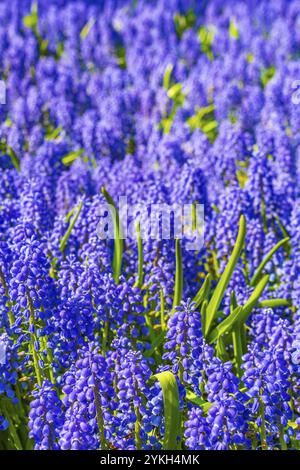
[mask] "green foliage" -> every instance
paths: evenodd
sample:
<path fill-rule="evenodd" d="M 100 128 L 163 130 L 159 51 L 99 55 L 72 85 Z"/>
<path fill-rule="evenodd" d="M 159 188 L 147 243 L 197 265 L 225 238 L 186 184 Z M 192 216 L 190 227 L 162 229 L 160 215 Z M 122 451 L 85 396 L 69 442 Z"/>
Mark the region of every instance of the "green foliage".
<path fill-rule="evenodd" d="M 77 208 L 74 216 L 70 221 L 69 226 L 67 230 L 65 235 L 63 237 L 60 242 L 60 251 L 63 252 L 65 251 L 67 244 L 68 240 L 75 225 L 77 220 L 78 220 L 81 210 L 83 206 L 83 202 L 81 200 Z"/>
<path fill-rule="evenodd" d="M 180 435 L 181 431 L 181 422 L 179 404 L 179 394 L 177 382 L 175 377 L 170 371 L 166 371 L 157 374 L 152 377 L 157 379 L 161 386 L 163 393 L 164 408 L 165 430 L 163 444 L 163 450 L 174 450 L 178 449 L 178 439 Z"/>
<path fill-rule="evenodd" d="M 234 20 L 232 19 L 230 20 L 229 31 L 230 37 L 236 40 L 239 39 L 239 32 L 236 24 Z"/>
<path fill-rule="evenodd" d="M 217 130 L 218 124 L 215 119 L 214 112 L 215 107 L 213 103 L 209 105 L 201 108 L 196 108 L 195 114 L 188 118 L 187 122 L 193 132 L 196 129 L 201 129 L 202 132 L 205 133 L 211 142 L 215 142 L 214 141 L 217 135 Z"/>
<path fill-rule="evenodd" d="M 271 259 L 277 250 L 283 246 L 289 241 L 289 237 L 287 237 L 280 241 L 273 247 L 262 261 L 258 267 L 250 282 L 251 287 L 252 286 L 256 285 L 259 279 L 261 278 L 263 270 L 266 265 Z"/>
<path fill-rule="evenodd" d="M 174 19 L 175 27 L 178 37 L 181 38 L 184 32 L 188 29 L 194 27 L 194 26 L 196 22 L 196 17 L 194 11 L 190 8 L 185 15 L 179 14 L 181 13 L 177 13 L 174 15 Z"/>
<path fill-rule="evenodd" d="M 96 21 L 95 18 L 92 17 L 85 25 L 82 29 L 80 33 L 80 37 L 82 40 L 86 39 L 86 38 L 90 32 L 94 25 Z"/>
<path fill-rule="evenodd" d="M 215 34 L 215 28 L 214 26 L 210 26 L 207 28 L 204 26 L 199 27 L 198 36 L 200 43 L 202 52 L 212 61 L 214 60 L 213 52 L 212 50 L 212 46 Z"/>
<path fill-rule="evenodd" d="M 62 158 L 62 163 L 67 166 L 68 165 L 70 165 L 81 156 L 84 154 L 84 149 L 80 149 L 78 150 L 72 151 L 63 157 Z"/>
<path fill-rule="evenodd" d="M 262 87 L 265 88 L 268 83 L 274 76 L 276 72 L 276 68 L 274 66 L 270 66 L 272 67 L 262 69 L 261 71 L 261 75 L 260 79 Z"/>
<path fill-rule="evenodd" d="M 124 243 L 121 224 L 119 216 L 118 210 L 112 198 L 103 186 L 101 191 L 109 205 L 114 226 L 114 252 L 112 266 L 114 275 L 114 279 L 117 285 L 119 283 L 119 279 L 121 271 L 122 264 L 122 260 L 124 248 Z"/>
<path fill-rule="evenodd" d="M 246 232 L 246 224 L 244 216 L 240 216 L 239 230 L 235 246 L 233 250 L 232 254 L 216 288 L 213 293 L 212 297 L 207 306 L 206 329 L 204 333 L 206 337 L 209 333 L 213 323 L 216 318 L 217 311 L 220 305 L 229 282 L 233 272 L 241 253 L 244 243 Z"/>
<path fill-rule="evenodd" d="M 175 250 L 176 254 L 176 263 L 175 284 L 174 291 L 173 306 L 173 310 L 174 310 L 176 306 L 180 305 L 181 299 L 182 301 L 183 285 L 183 278 L 182 259 L 182 255 L 180 241 L 179 239 L 176 239 L 176 246 Z"/>

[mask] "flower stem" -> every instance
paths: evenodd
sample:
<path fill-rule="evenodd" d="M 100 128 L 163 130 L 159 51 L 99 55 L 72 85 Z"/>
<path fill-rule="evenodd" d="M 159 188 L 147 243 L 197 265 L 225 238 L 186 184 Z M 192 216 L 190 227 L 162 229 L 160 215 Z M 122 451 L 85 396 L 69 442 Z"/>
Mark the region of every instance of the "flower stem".
<path fill-rule="evenodd" d="M 135 436 L 136 450 L 141 450 L 142 444 L 140 433 L 141 425 L 141 416 L 138 407 L 135 407 L 135 413 L 136 417 L 135 426 Z"/>
<path fill-rule="evenodd" d="M 260 397 L 259 402 L 260 400 L 260 415 L 262 422 L 261 421 L 260 432 L 261 444 L 262 450 L 267 450 L 266 430 L 265 415 L 264 409 L 264 405 Z"/>
<path fill-rule="evenodd" d="M 232 333 L 233 345 L 234 351 L 234 355 L 237 373 L 238 377 L 240 378 L 242 373 L 241 368 L 243 352 L 243 347 L 242 343 L 241 330 L 243 327 L 243 325 L 237 324 L 233 330 Z"/>
<path fill-rule="evenodd" d="M 41 386 L 42 384 L 42 374 L 41 369 L 39 364 L 39 360 L 37 351 L 35 349 L 34 343 L 38 341 L 38 338 L 34 329 L 34 332 L 30 334 L 31 339 L 30 340 L 30 347 L 33 358 L 35 372 L 38 385 Z M 27 289 L 27 300 L 28 302 L 30 315 L 29 320 L 29 324 L 35 328 L 35 321 L 34 308 L 32 300 L 30 296 L 28 288 Z"/>
<path fill-rule="evenodd" d="M 97 382 L 98 382 L 94 374 L 93 374 L 95 382 L 95 386 L 93 388 L 96 411 L 97 421 L 100 438 L 100 442 L 101 450 L 103 450 L 107 449 L 107 442 L 105 438 L 104 429 L 104 422 L 102 410 L 101 403 L 98 386 L 97 387 Z"/>

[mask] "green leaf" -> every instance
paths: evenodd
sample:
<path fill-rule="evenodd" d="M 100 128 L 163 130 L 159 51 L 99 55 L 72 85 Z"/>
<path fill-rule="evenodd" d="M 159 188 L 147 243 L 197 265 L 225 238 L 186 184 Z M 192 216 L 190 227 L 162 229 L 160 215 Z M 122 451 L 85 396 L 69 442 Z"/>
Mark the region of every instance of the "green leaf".
<path fill-rule="evenodd" d="M 136 230 L 137 234 L 138 252 L 138 277 L 136 285 L 142 288 L 144 276 L 143 262 L 144 264 L 143 247 L 143 243 L 141 235 L 140 226 L 140 222 L 138 222 L 137 225 Z"/>
<path fill-rule="evenodd" d="M 198 37 L 201 45 L 201 49 L 204 54 L 206 54 L 209 59 L 212 60 L 214 59 L 212 48 L 214 38 L 215 34 L 215 27 L 211 26 L 209 26 L 206 30 L 206 26 L 201 26 L 198 32 Z"/>
<path fill-rule="evenodd" d="M 119 216 L 119 213 L 115 204 L 112 198 L 103 186 L 101 191 L 107 202 L 110 208 L 114 226 L 114 252 L 112 266 L 114 274 L 113 276 L 117 285 L 119 283 L 119 279 L 121 272 L 123 252 L 124 250 L 124 243 L 122 229 Z"/>
<path fill-rule="evenodd" d="M 228 333 L 237 325 L 241 328 L 243 327 L 253 309 L 257 304 L 259 299 L 263 292 L 267 284 L 269 279 L 267 274 L 259 283 L 256 287 L 253 292 L 244 306 L 239 306 L 235 307 L 231 314 L 222 321 L 207 337 L 207 342 L 212 343 L 222 336 L 223 334 Z M 233 303 L 234 306 L 234 300 Z"/>
<path fill-rule="evenodd" d="M 7 153 L 10 157 L 13 165 L 18 172 L 20 172 L 20 161 L 18 157 L 12 148 L 13 147 L 8 147 L 7 149 Z"/>
<path fill-rule="evenodd" d="M 279 298 L 275 298 L 277 299 L 270 299 L 264 300 L 262 301 L 257 304 L 257 307 L 262 308 L 268 308 L 285 307 L 289 307 L 293 304 L 292 303 L 290 299 Z"/>
<path fill-rule="evenodd" d="M 207 274 L 203 283 L 193 300 L 194 303 L 195 301 L 195 307 L 198 308 L 201 303 L 208 298 L 208 294 L 209 295 L 212 278 L 211 274 Z"/>
<path fill-rule="evenodd" d="M 175 285 L 174 290 L 173 309 L 173 311 L 176 306 L 179 306 L 182 299 L 183 287 L 183 278 L 182 259 L 182 255 L 180 241 L 179 239 L 176 239 L 175 245 L 176 257 L 176 264 Z"/>
<path fill-rule="evenodd" d="M 209 333 L 217 312 L 223 298 L 224 294 L 242 250 L 245 238 L 246 230 L 246 224 L 244 216 L 242 215 L 239 222 L 239 230 L 236 242 L 231 256 L 221 277 L 209 303 L 207 309 L 206 324 L 205 337 Z"/>
<path fill-rule="evenodd" d="M 84 149 L 77 149 L 79 150 L 72 151 L 63 157 L 62 158 L 62 163 L 66 165 L 70 165 L 72 163 L 79 157 L 83 155 L 84 151 Z"/>
<path fill-rule="evenodd" d="M 45 138 L 47 141 L 56 140 L 60 135 L 63 130 L 64 129 L 60 126 L 51 130 L 47 133 Z"/>
<path fill-rule="evenodd" d="M 70 222 L 66 233 L 60 242 L 60 251 L 63 253 L 65 250 L 68 240 L 73 229 L 80 214 L 81 210 L 83 206 L 83 201 L 80 201 L 80 202 L 74 216 Z"/>
<path fill-rule="evenodd" d="M 181 38 L 183 34 L 187 29 L 191 28 L 195 25 L 196 19 L 195 12 L 191 9 L 190 9 L 185 13 L 187 14 L 183 15 L 179 13 L 175 13 L 174 18 L 174 22 L 176 31 L 179 38 Z"/>
<path fill-rule="evenodd" d="M 268 82 L 272 79 L 276 72 L 276 68 L 274 66 L 270 66 L 272 67 L 262 69 L 261 72 L 261 78 L 260 76 L 261 83 L 263 88 L 265 88 Z"/>
<path fill-rule="evenodd" d="M 234 291 L 231 293 L 230 300 L 230 312 L 232 313 L 238 306 L 238 305 L 235 292 Z"/>
<path fill-rule="evenodd" d="M 170 88 L 170 87 L 172 71 L 173 71 L 173 66 L 172 64 L 168 64 L 165 71 L 163 79 L 163 85 L 166 91 L 167 90 Z"/>
<path fill-rule="evenodd" d="M 186 392 L 186 399 L 192 403 L 197 405 L 201 407 L 204 413 L 206 414 L 209 409 L 213 406 L 213 403 L 208 402 L 203 399 L 204 398 L 199 397 L 193 392 L 192 391 L 187 389 Z"/>
<path fill-rule="evenodd" d="M 35 32 L 37 31 L 38 21 L 38 7 L 37 2 L 34 2 L 31 9 L 31 13 L 25 16 L 24 15 L 23 22 L 24 26 L 28 28 L 33 30 Z"/>
<path fill-rule="evenodd" d="M 93 17 L 89 19 L 89 20 L 82 29 L 80 33 L 80 36 L 83 41 L 88 35 L 94 25 L 96 21 Z"/>
<path fill-rule="evenodd" d="M 164 330 L 152 341 L 151 348 L 145 352 L 145 357 L 150 358 L 153 354 L 163 343 L 165 339 L 166 333 L 166 331 Z"/>
<path fill-rule="evenodd" d="M 177 83 L 173 85 L 172 85 L 170 89 L 168 90 L 167 94 L 170 99 L 175 100 L 180 94 L 181 96 L 182 90 L 182 85 L 181 83 Z"/>
<path fill-rule="evenodd" d="M 236 40 L 239 39 L 239 32 L 236 24 L 234 20 L 231 19 L 230 21 L 229 32 L 230 36 L 234 39 Z"/>
<path fill-rule="evenodd" d="M 232 313 L 215 328 L 213 330 L 207 337 L 207 342 L 211 344 L 224 334 L 230 332 L 236 323 L 241 314 L 242 308 L 241 306 L 237 306 Z"/>
<path fill-rule="evenodd" d="M 258 267 L 255 273 L 250 282 L 251 287 L 252 286 L 256 285 L 262 274 L 263 270 L 265 266 L 271 259 L 277 250 L 283 246 L 283 245 L 289 241 L 289 237 L 286 237 L 280 241 L 273 247 L 262 261 Z"/>
<path fill-rule="evenodd" d="M 254 307 L 257 305 L 258 301 L 262 294 L 269 280 L 269 275 L 265 275 L 257 285 L 246 303 L 242 308 L 241 317 L 241 323 L 245 323 L 247 320 Z"/>
<path fill-rule="evenodd" d="M 208 304 L 207 300 L 204 300 L 201 307 L 201 321 L 202 331 L 203 333 L 206 329 L 206 320 L 207 304 Z"/>
<path fill-rule="evenodd" d="M 177 382 L 175 376 L 169 371 L 164 371 L 153 376 L 153 378 L 157 379 L 161 386 L 163 393 L 164 410 L 165 426 L 165 430 L 163 442 L 163 450 L 178 450 L 178 438 L 181 433 L 181 424 L 179 404 L 179 394 Z"/>

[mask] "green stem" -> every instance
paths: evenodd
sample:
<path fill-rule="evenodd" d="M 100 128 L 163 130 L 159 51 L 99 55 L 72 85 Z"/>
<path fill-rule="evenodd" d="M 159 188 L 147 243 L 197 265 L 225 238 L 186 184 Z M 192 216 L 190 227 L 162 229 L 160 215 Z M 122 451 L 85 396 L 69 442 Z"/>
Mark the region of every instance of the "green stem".
<path fill-rule="evenodd" d="M 136 450 L 141 450 L 142 446 L 142 442 L 140 434 L 141 426 L 141 416 L 138 407 L 136 407 L 134 408 L 136 417 L 135 426 L 135 432 L 134 430 L 135 436 Z"/>
<path fill-rule="evenodd" d="M 3 272 L 0 265 L 0 281 L 3 287 L 5 292 L 5 296 L 9 299 L 8 289 Z M 11 328 L 13 325 L 15 320 L 14 317 L 13 312 L 10 310 L 9 309 L 8 315 L 9 323 Z M 10 305 L 9 306 L 10 308 Z"/>
<path fill-rule="evenodd" d="M 174 311 L 176 306 L 179 306 L 182 299 L 183 287 L 183 279 L 182 258 L 182 253 L 181 249 L 180 240 L 176 239 L 175 243 L 176 263 L 175 283 L 174 290 L 174 294 L 172 310 Z"/>
<path fill-rule="evenodd" d="M 47 347 L 47 337 L 45 336 L 41 338 L 41 339 L 43 343 L 43 347 L 46 351 L 47 362 L 48 368 L 48 373 L 50 381 L 53 385 L 55 385 L 55 381 L 53 367 L 52 368 L 53 361 L 53 357 L 51 349 Z"/>
<path fill-rule="evenodd" d="M 246 326 L 247 325 L 243 324 L 240 330 L 241 341 L 242 347 L 242 351 L 243 355 L 246 354 L 247 350 L 247 343 L 246 330 Z"/>
<path fill-rule="evenodd" d="M 165 318 L 165 305 L 163 289 L 161 287 L 160 294 L 160 311 L 161 323 L 161 327 L 162 331 L 164 331 L 166 327 Z"/>
<path fill-rule="evenodd" d="M 265 415 L 264 409 L 264 405 L 261 398 L 259 399 L 260 405 L 259 411 L 262 422 L 260 428 L 259 427 L 260 431 L 261 446 L 262 450 L 267 450 L 266 430 Z"/>
<path fill-rule="evenodd" d="M 97 386 L 97 382 L 98 382 L 94 374 L 93 374 L 95 382 L 95 386 L 93 388 L 95 405 L 96 409 L 96 413 L 98 429 L 99 429 L 100 441 L 101 450 L 103 450 L 107 449 L 107 442 L 105 438 L 105 434 L 104 431 L 105 427 L 104 424 L 104 420 L 102 410 L 100 397 L 99 393 L 99 389 Z"/>
<path fill-rule="evenodd" d="M 227 361 L 228 359 L 228 354 L 225 347 L 224 341 L 222 336 L 218 338 L 216 346 L 216 352 L 218 357 L 224 361 Z"/>
<path fill-rule="evenodd" d="M 7 408 L 5 404 L 2 399 L 1 408 L 1 410 L 5 418 L 9 423 L 9 432 L 14 443 L 16 450 L 22 450 L 22 444 L 19 437 L 16 429 L 15 428 L 12 418 L 10 418 Z"/>
<path fill-rule="evenodd" d="M 144 263 L 143 248 L 143 243 L 141 235 L 140 227 L 140 223 L 138 221 L 136 229 L 137 233 L 138 253 L 138 273 L 137 286 L 142 287 L 144 278 L 143 263 Z"/>
<path fill-rule="evenodd" d="M 30 333 L 30 346 L 31 352 L 33 356 L 34 366 L 37 382 L 40 387 L 42 384 L 42 374 L 41 369 L 39 364 L 39 360 L 37 351 L 36 351 L 33 343 L 38 342 L 38 338 L 35 332 L 35 321 L 34 308 L 32 300 L 30 296 L 28 288 L 27 289 L 27 300 L 28 302 L 30 315 L 29 320 L 29 324 L 34 327 L 34 333 Z"/>
<path fill-rule="evenodd" d="M 105 356 L 107 348 L 108 339 L 109 327 L 109 321 L 107 320 L 104 324 L 103 330 L 102 345 L 102 354 Z"/>
<path fill-rule="evenodd" d="M 279 431 L 280 435 L 279 435 L 281 447 L 281 450 L 287 450 L 287 445 L 284 439 L 284 427 L 281 425 L 279 425 Z"/>
<path fill-rule="evenodd" d="M 243 347 L 242 343 L 241 330 L 243 329 L 243 325 L 238 324 L 233 328 L 232 334 L 234 353 L 234 355 L 236 367 L 238 377 L 240 378 L 242 374 L 241 368 L 243 352 Z"/>

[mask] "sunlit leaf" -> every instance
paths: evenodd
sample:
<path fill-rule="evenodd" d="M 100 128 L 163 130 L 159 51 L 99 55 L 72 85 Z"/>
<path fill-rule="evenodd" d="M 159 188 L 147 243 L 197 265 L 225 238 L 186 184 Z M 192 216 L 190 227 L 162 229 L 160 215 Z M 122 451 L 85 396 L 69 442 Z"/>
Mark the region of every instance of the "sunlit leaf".
<path fill-rule="evenodd" d="M 182 255 L 180 241 L 179 239 L 176 239 L 175 245 L 176 259 L 176 264 L 175 283 L 174 292 L 173 305 L 173 309 L 177 306 L 179 306 L 182 299 L 183 287 L 183 278 L 182 259 Z"/>
<path fill-rule="evenodd" d="M 177 382 L 175 376 L 169 371 L 165 371 L 152 376 L 158 380 L 161 386 L 163 393 L 164 410 L 165 426 L 165 430 L 163 442 L 163 450 L 178 450 L 178 439 L 180 435 L 181 431 L 180 426 L 181 421 L 180 417 L 179 398 L 179 394 Z"/>
<path fill-rule="evenodd" d="M 256 285 L 262 274 L 263 270 L 268 262 L 269 262 L 275 253 L 280 248 L 286 243 L 289 241 L 289 240 L 288 236 L 280 241 L 273 247 L 262 261 L 258 267 L 255 273 L 250 282 L 251 287 L 252 286 Z"/>
<path fill-rule="evenodd" d="M 80 202 L 74 216 L 71 220 L 69 224 L 69 226 L 66 233 L 60 242 L 60 251 L 63 252 L 64 252 L 67 245 L 68 240 L 79 216 L 82 208 L 83 206 L 83 201 L 80 201 Z"/>
<path fill-rule="evenodd" d="M 242 215 L 239 222 L 239 230 L 236 242 L 231 256 L 222 274 L 217 286 L 214 291 L 211 299 L 207 307 L 206 324 L 205 337 L 209 333 L 213 323 L 218 309 L 222 301 L 224 294 L 229 282 L 237 262 L 240 256 L 244 243 L 246 231 L 246 224 L 244 216 Z"/>
<path fill-rule="evenodd" d="M 124 246 L 124 242 L 123 238 L 122 229 L 120 221 L 119 214 L 118 210 L 112 198 L 109 194 L 103 186 L 101 191 L 107 202 L 109 206 L 113 220 L 114 230 L 114 252 L 112 265 L 113 269 L 113 276 L 117 285 L 119 283 L 119 279 L 121 271 Z"/>

